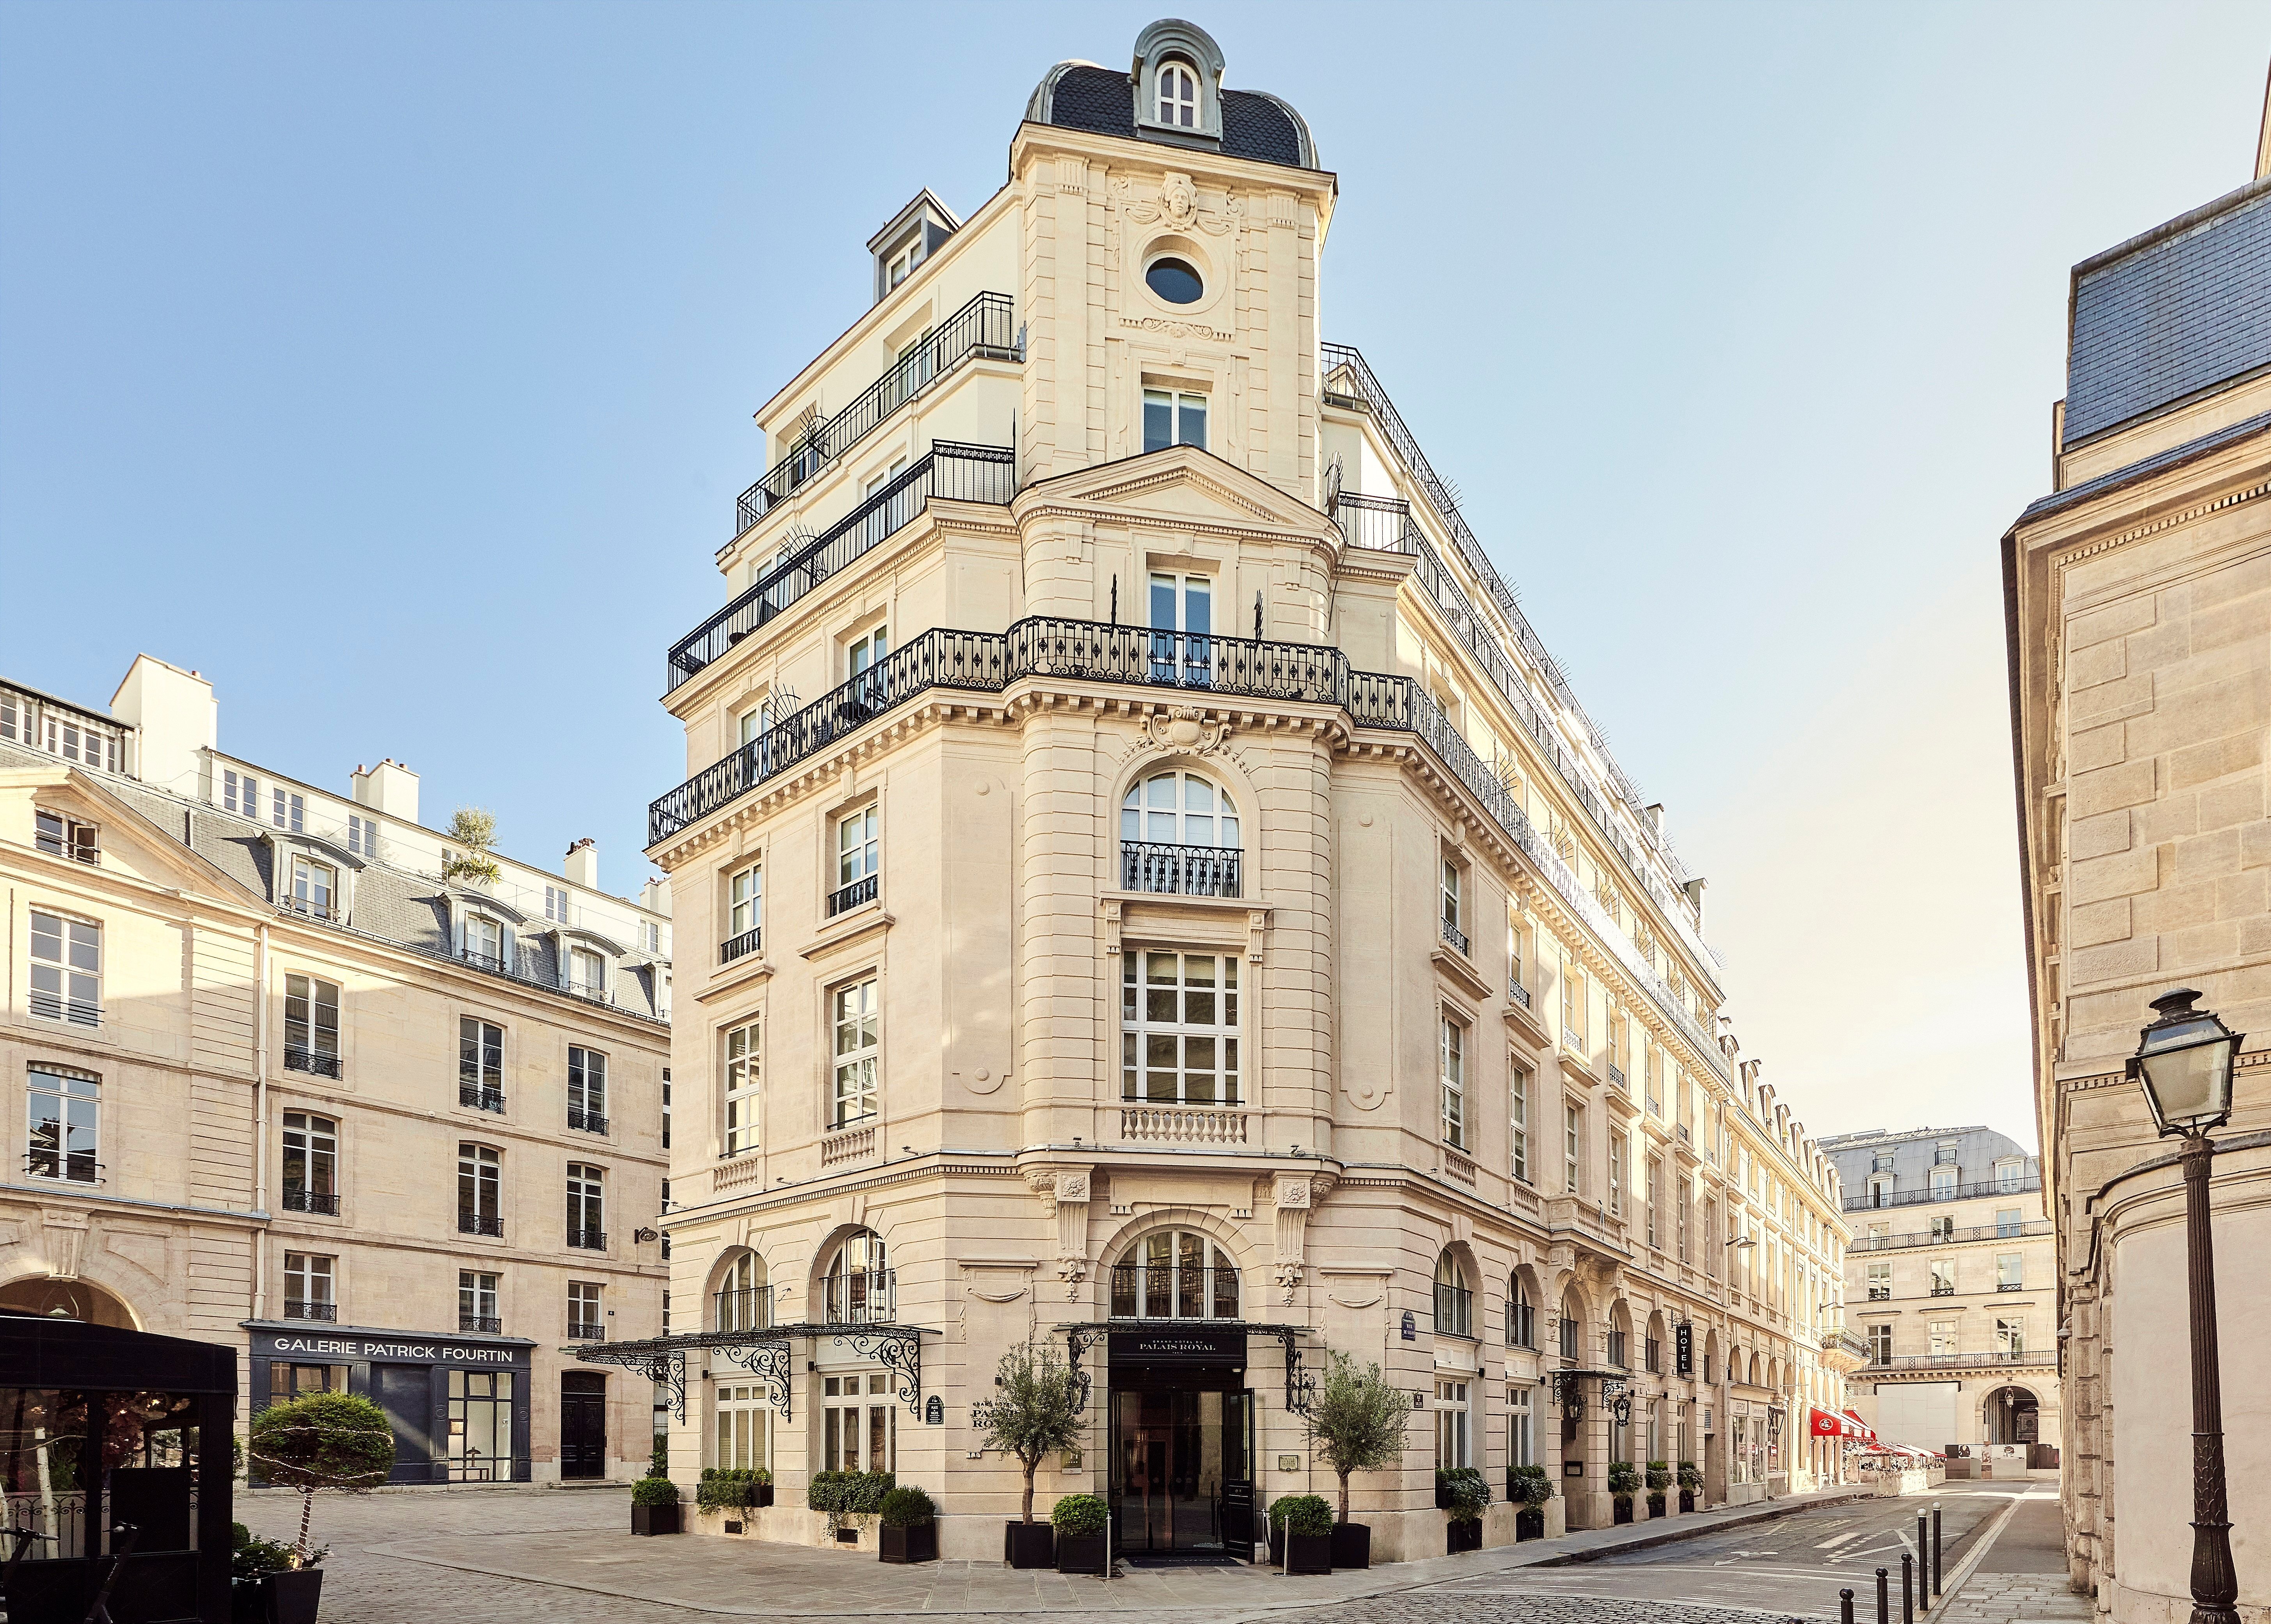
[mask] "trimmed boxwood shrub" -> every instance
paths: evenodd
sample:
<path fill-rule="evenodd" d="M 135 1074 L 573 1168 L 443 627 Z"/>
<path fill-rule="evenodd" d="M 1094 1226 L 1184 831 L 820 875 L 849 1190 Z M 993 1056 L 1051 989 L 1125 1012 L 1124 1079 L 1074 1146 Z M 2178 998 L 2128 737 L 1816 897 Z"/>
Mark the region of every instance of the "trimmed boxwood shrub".
<path fill-rule="evenodd" d="M 1638 1492 L 1641 1486 L 1640 1473 L 1631 1462 L 1625 1461 L 1611 1463 L 1608 1471 L 1608 1486 L 1612 1496 L 1627 1499 Z"/>
<path fill-rule="evenodd" d="M 677 1485 L 666 1477 L 647 1476 L 637 1481 L 632 1487 L 632 1502 L 634 1506 L 651 1507 L 679 1504 L 681 1496 Z"/>
<path fill-rule="evenodd" d="M 1082 1494 L 1063 1496 L 1054 1504 L 1050 1516 L 1051 1525 L 1061 1534 L 1075 1537 L 1092 1537 L 1104 1533 L 1109 1523 L 1109 1509 L 1105 1501 L 1096 1495 Z"/>
<path fill-rule="evenodd" d="M 751 1508 L 756 1503 L 756 1488 L 771 1484 L 771 1472 L 763 1468 L 744 1469 L 704 1468 L 696 1486 L 696 1504 L 704 1512 Z"/>
<path fill-rule="evenodd" d="M 1541 1507 L 1555 1494 L 1554 1484 L 1543 1465 L 1531 1464 L 1509 1468 L 1508 1479 L 1508 1494 L 1509 1499 L 1533 1509 Z"/>
<path fill-rule="evenodd" d="M 1681 1461 L 1677 1467 L 1677 1480 L 1680 1488 L 1692 1493 L 1699 1491 L 1703 1487 L 1703 1475 L 1694 1461 Z"/>
<path fill-rule="evenodd" d="M 1472 1469 L 1462 1469 L 1470 1475 L 1453 1476 L 1444 1486 L 1448 1493 L 1448 1510 L 1452 1520 L 1461 1522 L 1479 1522 L 1488 1501 L 1488 1490 L 1485 1480 Z"/>
<path fill-rule="evenodd" d="M 1660 1460 L 1653 1460 L 1647 1463 L 1645 1471 L 1645 1479 L 1648 1488 L 1659 1493 L 1670 1487 L 1672 1480 L 1672 1470 L 1666 1462 Z"/>
<path fill-rule="evenodd" d="M 883 1496 L 896 1486 L 895 1474 L 888 1471 L 875 1472 L 828 1471 L 813 1474 L 808 1487 L 808 1508 L 827 1514 L 831 1532 L 877 1516 Z"/>
<path fill-rule="evenodd" d="M 1330 1536 L 1333 1525 L 1333 1508 L 1323 1497 L 1313 1494 L 1282 1497 L 1271 1509 L 1272 1519 L 1279 1522 L 1289 1535 L 1309 1536 Z"/>
<path fill-rule="evenodd" d="M 878 1512 L 882 1526 L 898 1528 L 927 1525 L 935 1521 L 935 1503 L 926 1491 L 918 1486 L 910 1485 L 892 1487 L 882 1494 L 878 1503 Z"/>

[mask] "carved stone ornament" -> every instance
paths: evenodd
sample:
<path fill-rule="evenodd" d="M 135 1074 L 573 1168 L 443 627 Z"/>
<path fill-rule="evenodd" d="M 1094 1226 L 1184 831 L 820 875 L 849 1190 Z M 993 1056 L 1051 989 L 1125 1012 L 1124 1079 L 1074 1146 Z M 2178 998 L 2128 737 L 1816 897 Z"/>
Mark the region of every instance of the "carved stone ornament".
<path fill-rule="evenodd" d="M 1280 1209 L 1309 1208 L 1312 1204 L 1312 1193 L 1309 1180 L 1304 1175 L 1281 1175 L 1275 1181 L 1274 1203 Z"/>
<path fill-rule="evenodd" d="M 1150 714 L 1144 720 L 1144 741 L 1152 748 L 1162 750 L 1176 750 L 1205 756 L 1221 751 L 1231 731 L 1226 722 L 1210 722 L 1206 711 L 1198 706 L 1179 705 Z"/>
<path fill-rule="evenodd" d="M 1173 229 L 1188 231 L 1197 222 L 1198 210 L 1196 192 L 1189 175 L 1170 172 L 1162 187 L 1159 202 L 1159 215 Z"/>
<path fill-rule="evenodd" d="M 44 1210 L 41 1215 L 51 1278 L 66 1281 L 78 1278 L 91 1226 L 88 1215 L 66 1210 Z"/>
<path fill-rule="evenodd" d="M 1089 1173 L 1082 1172 L 1061 1173 L 1056 1176 L 1055 1197 L 1059 1202 L 1086 1203 L 1090 1198 Z"/>

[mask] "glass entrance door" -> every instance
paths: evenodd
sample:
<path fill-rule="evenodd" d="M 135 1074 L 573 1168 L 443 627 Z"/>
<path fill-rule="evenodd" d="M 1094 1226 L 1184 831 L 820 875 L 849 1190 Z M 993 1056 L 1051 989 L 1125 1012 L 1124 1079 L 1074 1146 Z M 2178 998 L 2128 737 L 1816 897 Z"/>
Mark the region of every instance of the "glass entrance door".
<path fill-rule="evenodd" d="M 1163 1389 L 1115 1391 L 1113 1395 L 1113 1432 L 1110 1491 L 1120 1549 L 1128 1552 L 1215 1551 L 1250 1556 L 1253 1546 L 1251 1523 L 1252 1397 L 1247 1391 L 1194 1391 Z"/>

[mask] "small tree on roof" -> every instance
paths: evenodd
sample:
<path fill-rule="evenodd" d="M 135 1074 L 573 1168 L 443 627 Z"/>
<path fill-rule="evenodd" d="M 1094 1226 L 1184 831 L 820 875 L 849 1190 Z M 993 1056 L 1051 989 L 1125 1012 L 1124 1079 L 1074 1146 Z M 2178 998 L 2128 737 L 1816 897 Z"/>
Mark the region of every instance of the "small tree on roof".
<path fill-rule="evenodd" d="M 446 855 L 442 875 L 446 881 L 468 881 L 482 884 L 494 883 L 502 873 L 490 851 L 497 836 L 495 815 L 477 808 L 465 807 L 455 811 L 449 831 L 450 839 L 466 849 Z"/>

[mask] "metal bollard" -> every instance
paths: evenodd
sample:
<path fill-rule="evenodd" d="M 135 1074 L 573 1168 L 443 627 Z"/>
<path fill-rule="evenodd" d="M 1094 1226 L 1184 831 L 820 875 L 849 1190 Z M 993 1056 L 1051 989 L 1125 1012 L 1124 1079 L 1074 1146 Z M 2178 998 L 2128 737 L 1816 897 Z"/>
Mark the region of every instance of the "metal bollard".
<path fill-rule="evenodd" d="M 1918 1612 L 1929 1612 L 1932 1601 L 1932 1589 L 1930 1582 L 1930 1547 L 1928 1542 L 1928 1521 L 1926 1512 L 1921 1509 L 1917 1512 L 1917 1583 Z"/>
<path fill-rule="evenodd" d="M 1914 1611 L 1914 1556 L 1903 1551 L 1901 1558 L 1902 1570 L 1902 1624 L 1915 1624 Z"/>
<path fill-rule="evenodd" d="M 1935 1501 L 1931 1510 L 1932 1542 L 1932 1590 L 1935 1598 L 1942 1594 L 1942 1573 L 1941 1507 Z"/>
<path fill-rule="evenodd" d="M 1877 1594 L 1877 1624 L 1889 1624 L 1888 1570 L 1881 1567 L 1875 1570 Z"/>
<path fill-rule="evenodd" d="M 1841 1607 L 1840 1624 L 1854 1624 L 1854 1593 L 1850 1588 L 1843 1588 L 1839 1590 Z"/>

